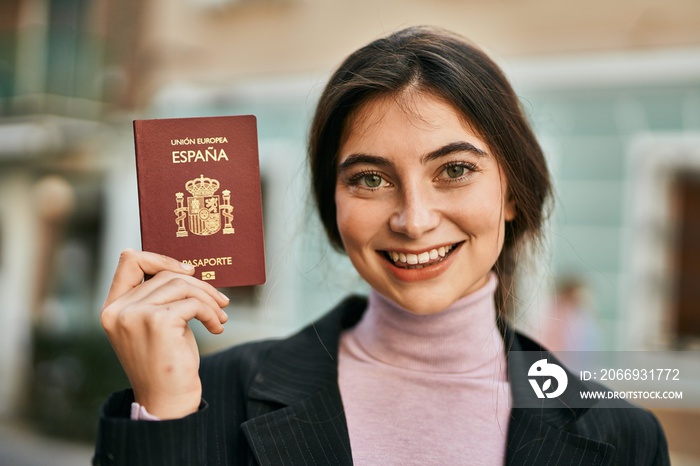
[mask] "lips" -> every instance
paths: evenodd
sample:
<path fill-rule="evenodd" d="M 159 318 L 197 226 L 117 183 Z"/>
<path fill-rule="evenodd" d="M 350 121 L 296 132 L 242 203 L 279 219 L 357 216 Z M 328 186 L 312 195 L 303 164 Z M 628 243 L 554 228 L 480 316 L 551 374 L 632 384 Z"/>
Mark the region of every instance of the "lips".
<path fill-rule="evenodd" d="M 398 268 L 417 269 L 427 267 L 440 262 L 446 257 L 450 255 L 461 243 L 456 243 L 415 253 L 411 253 L 395 251 L 383 251 L 386 258 L 392 262 Z"/>

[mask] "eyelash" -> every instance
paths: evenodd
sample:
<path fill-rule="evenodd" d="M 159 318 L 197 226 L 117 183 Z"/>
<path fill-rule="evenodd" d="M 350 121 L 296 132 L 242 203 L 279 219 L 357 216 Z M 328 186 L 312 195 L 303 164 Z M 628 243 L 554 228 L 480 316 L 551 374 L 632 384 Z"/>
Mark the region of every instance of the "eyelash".
<path fill-rule="evenodd" d="M 382 181 L 386 182 L 385 176 L 383 176 L 380 172 L 372 170 L 364 170 L 351 176 L 348 181 L 351 186 L 358 186 L 364 189 L 371 190 L 373 191 L 378 189 L 382 186 L 375 187 L 371 187 L 366 185 L 362 185 L 362 181 L 365 177 L 373 175 L 378 177 L 382 179 Z"/>
<path fill-rule="evenodd" d="M 463 181 L 477 171 L 476 165 L 468 162 L 449 162 L 442 166 L 436 179 L 447 170 L 451 168 L 458 167 L 465 169 L 465 173 L 456 178 L 447 177 L 441 180 L 450 183 Z M 382 188 L 380 187 L 382 186 L 372 187 L 362 184 L 362 180 L 369 176 L 378 176 L 383 182 L 387 182 L 386 177 L 380 172 L 373 170 L 363 170 L 351 176 L 348 180 L 349 185 L 356 186 L 372 191 Z"/>
<path fill-rule="evenodd" d="M 463 181 L 477 171 L 477 166 L 472 163 L 468 162 L 449 162 L 442 166 L 439 172 L 438 176 L 446 172 L 448 169 L 456 167 L 465 168 L 465 173 L 460 176 L 456 178 L 449 178 L 442 180 L 450 183 Z"/>

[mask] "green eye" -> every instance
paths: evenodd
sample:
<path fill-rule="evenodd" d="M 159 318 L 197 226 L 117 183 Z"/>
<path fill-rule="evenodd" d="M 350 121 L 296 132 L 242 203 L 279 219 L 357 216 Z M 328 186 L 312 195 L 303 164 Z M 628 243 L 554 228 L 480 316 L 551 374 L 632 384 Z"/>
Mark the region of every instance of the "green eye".
<path fill-rule="evenodd" d="M 368 174 L 363 177 L 364 183 L 367 187 L 372 188 L 376 188 L 380 186 L 382 182 L 382 177 L 378 175 L 374 174 Z"/>
<path fill-rule="evenodd" d="M 446 168 L 446 173 L 448 177 L 453 179 L 458 178 L 464 175 L 466 169 L 464 166 L 458 165 L 451 165 Z"/>

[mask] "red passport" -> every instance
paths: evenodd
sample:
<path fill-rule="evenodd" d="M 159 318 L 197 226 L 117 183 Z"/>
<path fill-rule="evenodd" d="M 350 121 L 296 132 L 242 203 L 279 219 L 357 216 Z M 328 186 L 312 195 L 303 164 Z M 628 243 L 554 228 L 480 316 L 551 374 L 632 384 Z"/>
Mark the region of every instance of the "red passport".
<path fill-rule="evenodd" d="M 256 119 L 253 115 L 234 116 L 140 120 L 134 120 L 134 130 L 142 244 L 143 250 L 163 254 L 196 266 L 195 276 L 218 287 L 257 285 L 265 282 L 265 272 L 261 192 Z"/>

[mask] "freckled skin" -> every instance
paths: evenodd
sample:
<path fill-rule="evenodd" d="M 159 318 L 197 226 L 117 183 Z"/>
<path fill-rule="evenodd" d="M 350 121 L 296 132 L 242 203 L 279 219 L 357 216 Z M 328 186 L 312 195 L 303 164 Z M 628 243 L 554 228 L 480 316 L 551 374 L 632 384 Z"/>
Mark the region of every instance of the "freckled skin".
<path fill-rule="evenodd" d="M 430 314 L 440 312 L 457 300 L 485 285 L 490 271 L 502 249 L 505 222 L 513 219 L 515 208 L 506 199 L 506 179 L 490 149 L 470 128 L 451 105 L 429 94 L 404 93 L 400 96 L 370 101 L 358 110 L 348 124 L 348 132 L 339 150 L 339 174 L 335 194 L 338 227 L 347 254 L 360 275 L 376 290 L 415 314 Z M 418 270 L 398 269 L 383 251 L 399 251 L 418 253 L 449 244 L 460 244 L 443 262 Z M 468 143 L 482 154 L 462 150 L 432 159 L 426 155 L 456 143 Z M 358 153 L 368 160 L 377 159 L 382 163 L 362 162 L 344 167 L 343 162 L 357 158 Z M 463 170 L 465 163 L 471 169 Z"/>

